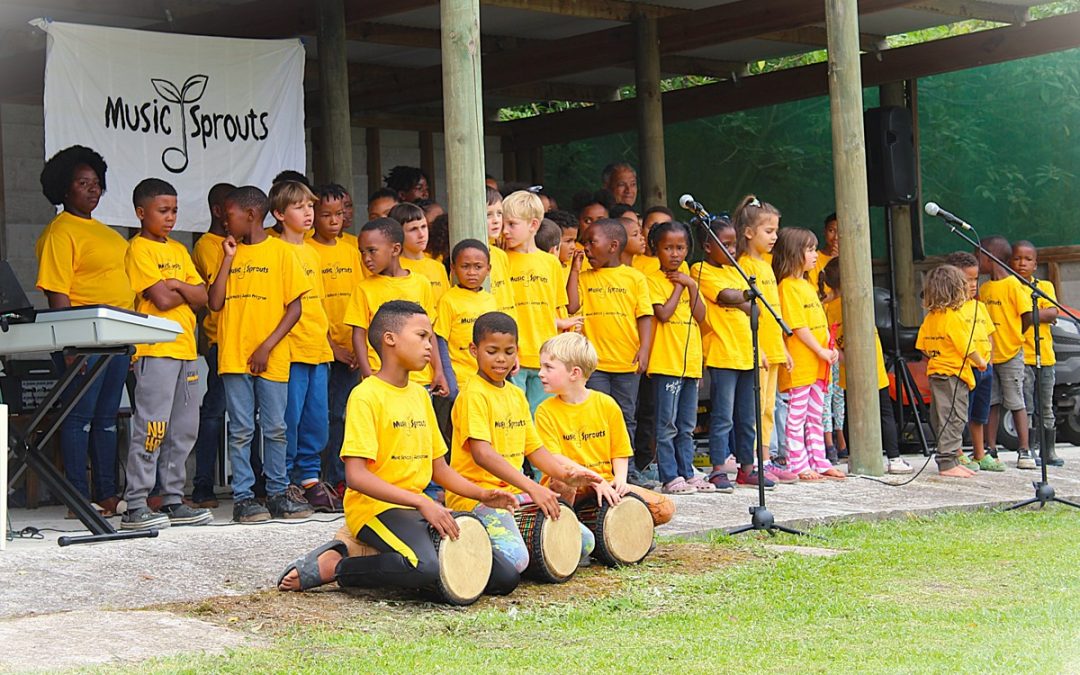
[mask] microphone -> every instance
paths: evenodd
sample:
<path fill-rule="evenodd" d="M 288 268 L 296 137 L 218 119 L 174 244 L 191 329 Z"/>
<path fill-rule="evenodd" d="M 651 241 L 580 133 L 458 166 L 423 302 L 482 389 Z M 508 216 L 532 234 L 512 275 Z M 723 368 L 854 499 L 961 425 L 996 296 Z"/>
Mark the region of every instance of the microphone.
<path fill-rule="evenodd" d="M 928 215 L 938 217 L 955 226 L 967 231 L 974 231 L 973 227 L 955 215 L 941 208 L 934 202 L 926 202 L 924 209 Z"/>
<path fill-rule="evenodd" d="M 710 217 L 707 211 L 702 204 L 694 200 L 693 196 L 689 194 L 683 194 L 679 199 L 679 204 L 682 208 L 702 217 L 706 218 Z"/>

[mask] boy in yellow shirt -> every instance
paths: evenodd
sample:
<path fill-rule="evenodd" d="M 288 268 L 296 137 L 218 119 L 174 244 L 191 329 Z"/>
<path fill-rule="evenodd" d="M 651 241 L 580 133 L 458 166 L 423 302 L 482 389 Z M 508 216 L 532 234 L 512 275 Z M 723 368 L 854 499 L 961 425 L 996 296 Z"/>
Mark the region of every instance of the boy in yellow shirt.
<path fill-rule="evenodd" d="M 409 300 L 420 304 L 432 319 L 436 313 L 430 284 L 427 278 L 403 268 L 400 263 L 404 234 L 400 224 L 391 218 L 380 218 L 367 223 L 362 227 L 359 237 L 361 261 L 373 275 L 361 281 L 355 289 L 345 310 L 344 323 L 352 327 L 352 344 L 358 359 L 358 369 L 362 378 L 368 378 L 381 367 L 378 354 L 368 343 L 367 328 L 376 311 L 386 302 L 397 299 Z M 439 359 L 434 359 L 425 368 L 410 373 L 411 380 L 427 387 L 432 395 L 447 396 L 448 390 Z M 437 342 L 433 333 L 431 337 L 433 349 L 437 350 Z"/>
<path fill-rule="evenodd" d="M 503 248 L 503 229 L 504 225 L 503 200 L 499 191 L 489 186 L 486 190 L 488 239 L 491 268 L 490 279 L 490 291 L 496 299 L 498 310 L 517 319 L 515 297 L 509 281 L 509 262 L 507 253 Z"/>
<path fill-rule="evenodd" d="M 990 275 L 990 280 L 983 283 L 979 290 L 979 298 L 985 305 L 995 328 L 992 353 L 993 373 L 991 396 L 991 407 L 988 421 L 987 440 L 989 447 L 995 445 L 1002 406 L 1013 416 L 1018 442 L 1017 469 L 1036 469 L 1035 459 L 1029 448 L 1028 420 L 1023 396 L 1024 370 L 1023 332 L 1030 326 L 1031 302 L 1026 288 L 1016 279 L 979 251 L 977 255 L 981 274 Z M 1007 239 L 1001 236 L 991 236 L 979 241 L 982 246 L 1001 261 L 1011 260 L 1012 249 Z"/>
<path fill-rule="evenodd" d="M 571 487 L 598 485 L 602 480 L 600 475 L 569 460 L 552 455 L 544 446 L 536 432 L 524 393 L 516 386 L 506 386 L 506 380 L 515 362 L 518 344 L 517 326 L 513 319 L 499 312 L 490 312 L 479 317 L 473 325 L 473 342 L 470 348 L 478 363 L 477 373 L 460 393 L 453 409 L 453 435 L 451 466 L 469 481 L 483 488 L 505 490 L 515 494 L 520 503 L 535 502 L 548 517 L 557 519 L 559 514 L 558 495 L 525 475 L 522 469 L 525 458 L 539 470 Z M 503 553 L 521 573 L 528 565 L 529 553 L 511 511 L 487 506 L 450 488 L 446 495 L 447 506 L 456 510 L 474 512 L 485 523 L 495 548 Z M 582 525 L 582 559 L 590 554 L 595 544 L 593 534 Z"/>
<path fill-rule="evenodd" d="M 599 359 L 597 368 L 590 369 L 587 387 L 610 396 L 618 403 L 629 438 L 633 438 L 636 427 L 636 405 L 641 376 L 648 364 L 652 338 L 653 308 L 649 300 L 649 290 L 644 274 L 621 263 L 621 257 L 628 240 L 625 226 L 616 219 L 600 219 L 587 228 L 584 239 L 584 255 L 575 255 L 567 283 L 568 311 L 574 313 L 581 311 L 583 319 L 583 333 L 594 345 Z M 582 258 L 588 258 L 590 270 L 580 271 Z"/>
<path fill-rule="evenodd" d="M 633 493 L 645 501 L 653 517 L 654 526 L 670 522 L 676 510 L 673 501 L 664 495 L 627 483 L 628 466 L 633 453 L 619 404 L 608 394 L 586 387 L 597 367 L 599 357 L 589 340 L 578 333 L 563 333 L 546 341 L 541 348 L 541 378 L 547 391 L 554 395 L 539 405 L 536 415 L 536 425 L 541 441 L 554 452 L 600 474 L 605 481 L 593 487 L 597 499 L 615 503 L 627 493 Z M 550 485 L 572 504 L 588 494 L 589 488 L 571 489 L 553 480 Z"/>
<path fill-rule="evenodd" d="M 470 351 L 474 324 L 478 317 L 488 312 L 496 311 L 496 302 L 494 296 L 482 287 L 491 269 L 487 246 L 475 239 L 464 239 L 456 245 L 451 254 L 452 268 L 458 283 L 444 294 L 437 305 L 435 331 L 441 343 L 445 341 L 452 369 L 459 392 L 476 373 L 476 359 Z M 451 397 L 456 398 L 456 392 L 452 392 Z"/>
<path fill-rule="evenodd" d="M 344 468 L 339 454 L 344 432 L 345 410 L 349 394 L 358 381 L 356 356 L 353 350 L 351 327 L 344 323 L 344 314 L 353 291 L 364 277 L 355 235 L 349 235 L 353 243 L 341 234 L 348 218 L 348 194 L 341 185 L 327 184 L 316 188 L 315 193 L 318 200 L 315 207 L 314 234 L 308 242 L 317 252 L 320 258 L 323 289 L 322 304 L 329 323 L 330 345 L 334 359 L 330 365 L 328 388 L 329 432 L 323 459 L 324 479 L 335 488 L 344 481 Z"/>
<path fill-rule="evenodd" d="M 334 359 L 327 315 L 323 305 L 325 292 L 322 277 L 322 263 L 318 251 L 308 242 L 307 233 L 312 230 L 316 197 L 306 185 L 295 181 L 284 181 L 274 185 L 269 194 L 271 212 L 281 229 L 281 241 L 289 244 L 296 256 L 312 289 L 303 295 L 301 316 L 288 335 L 291 362 L 288 383 L 288 398 L 286 408 L 287 440 L 286 469 L 291 485 L 298 486 L 313 509 L 319 512 L 337 512 L 342 507 L 334 488 L 320 483 L 321 453 L 328 439 L 328 391 L 329 365 Z"/>
<path fill-rule="evenodd" d="M 220 312 L 218 369 L 223 381 L 229 418 L 229 450 L 233 476 L 234 522 L 258 522 L 274 518 L 300 518 L 314 513 L 302 497 L 289 492 L 286 468 L 287 426 L 285 421 L 290 363 L 288 333 L 301 317 L 301 297 L 313 288 L 290 245 L 277 238 L 268 237 L 262 226 L 270 204 L 265 194 L 256 186 L 244 186 L 228 194 L 225 205 L 227 237 L 222 244 L 224 255 L 209 291 L 209 308 Z M 266 480 L 267 506 L 256 501 L 253 489 L 256 480 L 249 457 L 257 413 L 263 437 L 263 472 Z"/>
<path fill-rule="evenodd" d="M 175 341 L 137 346 L 135 368 L 136 385 L 132 405 L 131 436 L 126 464 L 127 483 L 125 492 L 128 508 L 121 521 L 121 530 L 159 529 L 173 525 L 202 525 L 212 520 L 212 514 L 206 508 L 192 508 L 182 503 L 186 478 L 185 465 L 196 439 L 198 410 L 195 326 L 195 311 L 207 303 L 206 289 L 185 247 L 168 236 L 177 221 L 177 199 L 175 189 L 165 181 L 149 177 L 134 188 L 133 201 L 142 231 L 130 241 L 125 258 L 126 271 L 136 298 L 136 311 L 176 321 L 184 330 Z M 154 512 L 147 505 L 147 497 L 160 476 L 162 512 Z"/>
<path fill-rule="evenodd" d="M 432 538 L 431 528 L 443 537 L 457 538 L 458 528 L 451 510 L 428 498 L 422 491 L 432 480 L 493 509 L 513 509 L 518 501 L 507 491 L 480 487 L 467 481 L 446 463 L 446 445 L 436 429 L 434 409 L 425 390 L 414 382 L 409 374 L 424 368 L 434 355 L 431 343 L 432 328 L 425 309 L 412 302 L 391 299 L 374 313 L 368 331 L 372 348 L 379 354 L 382 366 L 378 373 L 360 383 L 350 395 L 342 454 L 346 470 L 345 517 L 347 528 L 357 539 L 380 552 L 376 556 L 348 557 L 345 543 L 333 540 L 288 565 L 278 582 L 279 591 L 304 591 L 335 580 L 342 586 L 370 587 L 431 588 L 439 582 L 439 560 Z M 485 592 L 499 595 L 511 592 L 519 582 L 519 571 L 495 548 L 491 577 Z"/>
<path fill-rule="evenodd" d="M 436 304 L 450 286 L 446 269 L 440 262 L 424 254 L 429 238 L 429 225 L 422 208 L 412 203 L 399 203 L 391 209 L 389 217 L 401 223 L 404 234 L 403 246 L 400 261 L 401 266 L 428 279 L 431 285 L 433 299 Z"/>
<path fill-rule="evenodd" d="M 558 258 L 537 248 L 535 238 L 543 213 L 542 203 L 536 195 L 527 191 L 519 191 L 511 194 L 502 202 L 504 218 L 503 234 L 508 252 L 510 286 L 513 291 L 518 321 L 521 334 L 519 358 L 521 367 L 511 381 L 524 391 L 529 402 L 530 412 L 534 413 L 537 405 L 547 397 L 539 380 L 539 347 L 547 339 L 557 334 L 559 330 L 558 318 L 560 310 L 565 310 L 568 301 Z"/>
<path fill-rule="evenodd" d="M 218 353 L 217 326 L 220 313 L 205 309 L 201 325 L 201 335 L 198 344 L 207 366 L 206 389 L 200 408 L 198 437 L 195 445 L 196 465 L 191 503 L 196 507 L 215 508 L 220 505 L 214 492 L 216 467 L 225 416 L 225 400 L 223 386 L 217 371 Z M 205 284 L 210 284 L 219 267 L 223 255 L 222 244 L 226 236 L 224 221 L 224 203 L 226 195 L 237 187 L 227 183 L 214 184 L 208 194 L 210 223 L 207 231 L 200 236 L 193 247 L 192 258 L 195 266 Z M 262 473 L 260 466 L 256 473 Z"/>
<path fill-rule="evenodd" d="M 1050 466 L 1064 466 L 1064 461 L 1055 453 L 1056 431 L 1054 411 L 1054 396 L 1056 355 L 1054 351 L 1051 327 L 1058 319 L 1058 309 L 1044 298 L 1038 298 L 1041 380 L 1039 386 L 1040 419 L 1047 443 L 1047 459 Z M 1010 266 L 1024 278 L 1035 283 L 1040 290 L 1050 298 L 1056 300 L 1056 294 L 1053 284 L 1047 280 L 1035 279 L 1034 275 L 1037 268 L 1037 253 L 1033 244 L 1025 240 L 1014 242 Z M 1024 332 L 1024 361 L 1025 365 L 1024 394 L 1026 411 L 1030 415 L 1034 415 L 1035 359 L 1035 346 L 1034 325 L 1029 325 Z M 1043 457 L 1035 456 L 1036 464 L 1040 465 Z"/>
<path fill-rule="evenodd" d="M 367 221 L 371 221 L 381 218 L 387 217 L 390 211 L 399 201 L 396 191 L 386 188 L 381 188 L 369 194 L 368 203 L 368 214 Z"/>

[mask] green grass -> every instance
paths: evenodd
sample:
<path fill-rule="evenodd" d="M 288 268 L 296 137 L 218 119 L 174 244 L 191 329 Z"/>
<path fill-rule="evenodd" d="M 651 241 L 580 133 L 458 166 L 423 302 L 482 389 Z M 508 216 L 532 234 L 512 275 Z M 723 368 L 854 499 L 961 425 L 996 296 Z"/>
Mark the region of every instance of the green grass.
<path fill-rule="evenodd" d="M 953 514 L 901 521 L 843 524 L 815 529 L 825 542 L 778 537 L 776 543 L 823 546 L 846 551 L 832 558 L 766 551 L 755 539 L 716 537 L 711 546 L 750 548 L 756 559 L 702 573 L 682 574 L 672 568 L 640 567 L 617 571 L 625 590 L 611 596 L 544 606 L 534 603 L 510 609 L 447 610 L 397 603 L 335 628 L 295 626 L 274 638 L 269 648 L 239 650 L 223 656 L 175 659 L 139 666 L 141 672 L 500 672 L 849 672 L 1079 672 L 1080 664 L 1080 512 L 1056 508 L 1042 512 Z"/>

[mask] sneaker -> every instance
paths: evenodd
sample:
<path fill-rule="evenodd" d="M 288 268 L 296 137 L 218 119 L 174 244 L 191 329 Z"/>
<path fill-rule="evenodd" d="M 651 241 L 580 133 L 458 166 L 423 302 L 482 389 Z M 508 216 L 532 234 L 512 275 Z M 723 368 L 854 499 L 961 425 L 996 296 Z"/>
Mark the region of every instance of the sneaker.
<path fill-rule="evenodd" d="M 325 513 L 339 513 L 343 512 L 343 507 L 341 499 L 330 484 L 323 482 L 319 482 L 304 490 L 304 498 L 316 512 Z"/>
<path fill-rule="evenodd" d="M 167 516 L 171 524 L 175 526 L 192 525 L 203 525 L 213 521 L 213 516 L 209 509 L 203 508 L 193 508 L 182 503 L 178 504 L 166 505 L 162 507 L 161 512 Z"/>
<path fill-rule="evenodd" d="M 839 463 L 839 456 L 837 450 L 834 446 L 826 446 L 826 458 L 831 464 L 835 465 Z"/>
<path fill-rule="evenodd" d="M 1005 471 L 1005 464 L 987 454 L 982 459 L 978 461 L 976 465 L 982 470 L 990 472 L 1001 472 Z"/>
<path fill-rule="evenodd" d="M 250 523 L 268 521 L 271 517 L 269 511 L 254 498 L 240 500 L 234 503 L 233 512 L 233 521 L 239 523 Z"/>
<path fill-rule="evenodd" d="M 764 470 L 765 476 L 775 483 L 786 484 L 793 484 L 798 482 L 798 475 L 773 462 L 766 465 Z"/>
<path fill-rule="evenodd" d="M 841 461 L 849 459 L 850 455 L 849 449 L 845 447 L 845 448 L 838 450 L 838 457 Z"/>
<path fill-rule="evenodd" d="M 1037 468 L 1035 460 L 1030 450 L 1028 449 L 1020 449 L 1017 451 L 1018 456 L 1016 465 L 1018 469 L 1033 470 Z"/>
<path fill-rule="evenodd" d="M 139 530 L 162 529 L 166 528 L 170 526 L 170 519 L 163 513 L 155 512 L 144 506 L 136 509 L 129 509 L 122 517 L 120 526 L 121 530 Z"/>
<path fill-rule="evenodd" d="M 775 490 L 775 483 L 767 477 L 762 478 L 758 471 L 747 471 L 740 469 L 737 473 L 736 480 L 736 484 L 742 486 L 757 487 L 759 480 L 763 480 L 764 490 Z"/>
<path fill-rule="evenodd" d="M 220 507 L 219 501 L 213 493 L 201 493 L 193 492 L 192 497 L 184 502 L 195 508 L 203 508 L 212 509 Z"/>
<path fill-rule="evenodd" d="M 290 485 L 284 493 L 276 495 L 269 495 L 267 499 L 267 507 L 272 518 L 280 519 L 300 519 L 309 517 L 314 514 L 314 509 L 307 502 L 298 486 Z"/>
<path fill-rule="evenodd" d="M 722 472 L 714 472 L 709 476 L 708 480 L 715 488 L 716 492 L 728 494 L 734 492 L 734 487 L 731 483 L 726 473 Z"/>
<path fill-rule="evenodd" d="M 891 474 L 909 474 L 914 470 L 910 464 L 900 457 L 895 457 L 897 458 L 888 459 L 886 465 L 886 473 Z"/>
<path fill-rule="evenodd" d="M 957 463 L 972 472 L 978 472 L 980 469 L 979 464 L 965 454 L 963 451 L 958 453 L 957 459 Z"/>

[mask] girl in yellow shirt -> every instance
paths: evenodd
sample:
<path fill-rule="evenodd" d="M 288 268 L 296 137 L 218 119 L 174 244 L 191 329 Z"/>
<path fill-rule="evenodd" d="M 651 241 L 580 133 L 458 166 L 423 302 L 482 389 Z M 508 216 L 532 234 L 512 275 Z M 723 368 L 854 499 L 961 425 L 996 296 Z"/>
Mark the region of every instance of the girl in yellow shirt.
<path fill-rule="evenodd" d="M 773 271 L 779 282 L 780 303 L 784 320 L 794 333 L 785 339 L 791 358 L 791 368 L 780 373 L 779 388 L 789 394 L 789 411 L 785 436 L 787 447 L 789 469 L 802 480 L 811 481 L 824 478 L 845 479 L 845 474 L 831 465 L 826 456 L 823 432 L 823 411 L 825 387 L 830 366 L 838 360 L 838 352 L 831 344 L 827 318 L 816 291 L 805 275 L 817 264 L 817 238 L 809 229 L 792 227 L 780 230 L 773 254 Z"/>

